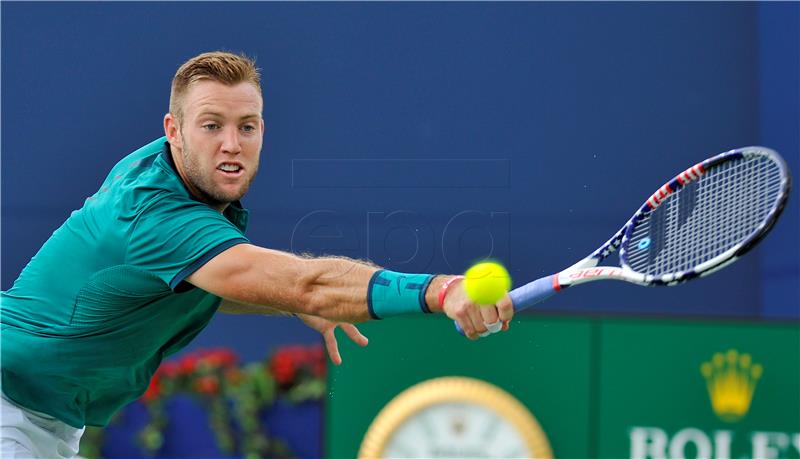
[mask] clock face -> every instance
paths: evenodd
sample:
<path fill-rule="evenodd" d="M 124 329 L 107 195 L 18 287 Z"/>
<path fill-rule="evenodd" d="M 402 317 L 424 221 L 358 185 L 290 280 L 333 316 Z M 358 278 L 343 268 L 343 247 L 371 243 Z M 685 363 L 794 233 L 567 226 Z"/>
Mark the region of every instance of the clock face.
<path fill-rule="evenodd" d="M 521 434 L 514 425 L 497 413 L 486 407 L 469 402 L 450 402 L 431 405 L 414 414 L 398 427 L 388 441 L 381 457 L 390 458 L 510 458 L 533 457 L 533 452 L 529 451 Z"/>
<path fill-rule="evenodd" d="M 552 454 L 546 436 L 530 411 L 510 394 L 495 386 L 476 379 L 460 377 L 443 377 L 422 382 L 402 392 L 381 410 L 367 431 L 358 458 L 537 458 L 551 458 Z"/>

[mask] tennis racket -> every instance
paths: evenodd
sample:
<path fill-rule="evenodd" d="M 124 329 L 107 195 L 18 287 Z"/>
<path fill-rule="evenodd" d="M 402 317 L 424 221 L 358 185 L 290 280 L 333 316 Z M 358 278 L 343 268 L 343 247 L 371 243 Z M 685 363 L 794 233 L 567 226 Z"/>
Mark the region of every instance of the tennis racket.
<path fill-rule="evenodd" d="M 708 275 L 730 264 L 753 248 L 772 228 L 787 202 L 791 181 L 788 167 L 778 153 L 767 148 L 754 146 L 728 151 L 705 160 L 681 172 L 651 195 L 629 220 L 608 240 L 587 257 L 562 271 L 536 280 L 509 292 L 515 311 L 524 310 L 571 286 L 598 280 L 619 280 L 646 286 L 671 286 Z M 600 265 L 604 260 L 619 250 L 619 266 Z"/>

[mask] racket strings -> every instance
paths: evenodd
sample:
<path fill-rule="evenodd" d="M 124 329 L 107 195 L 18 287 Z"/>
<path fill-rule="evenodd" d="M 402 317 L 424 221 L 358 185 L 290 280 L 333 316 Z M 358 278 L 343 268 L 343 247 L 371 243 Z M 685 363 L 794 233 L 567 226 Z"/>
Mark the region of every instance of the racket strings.
<path fill-rule="evenodd" d="M 740 242 L 753 232 L 771 209 L 771 203 L 763 199 L 767 194 L 763 186 L 770 182 L 765 180 L 765 169 L 763 165 L 769 162 L 762 161 L 746 175 L 745 161 L 738 161 L 737 163 L 725 165 L 730 171 L 723 169 L 716 171 L 719 175 L 718 180 L 713 180 L 713 176 L 709 175 L 708 185 L 703 192 L 708 195 L 707 200 L 711 202 L 711 208 L 696 233 L 688 233 L 685 235 L 697 235 L 697 249 L 689 253 L 688 262 L 689 267 L 696 266 L 726 251 Z M 776 169 L 777 185 L 773 197 L 777 192 L 780 181 L 780 172 Z M 727 190 L 727 196 L 721 195 Z M 698 185 L 703 188 L 703 181 Z"/>
<path fill-rule="evenodd" d="M 720 255 L 741 243 L 760 228 L 775 205 L 781 190 L 782 177 L 780 167 L 767 157 L 755 156 L 725 162 L 709 170 L 697 180 L 688 184 L 665 199 L 657 209 L 644 216 L 632 231 L 631 238 L 627 243 L 628 264 L 634 271 L 652 275 L 660 275 L 688 271 Z"/>

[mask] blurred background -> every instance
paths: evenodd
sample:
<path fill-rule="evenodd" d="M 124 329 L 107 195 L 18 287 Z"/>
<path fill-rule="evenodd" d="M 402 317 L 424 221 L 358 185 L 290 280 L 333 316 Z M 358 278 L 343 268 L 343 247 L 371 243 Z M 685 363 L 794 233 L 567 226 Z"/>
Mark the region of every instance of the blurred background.
<path fill-rule="evenodd" d="M 261 169 L 244 203 L 252 211 L 248 236 L 258 245 L 292 252 L 365 258 L 399 272 L 458 273 L 487 256 L 505 262 L 516 285 L 565 268 L 606 240 L 657 187 L 685 167 L 714 154 L 746 145 L 764 145 L 781 152 L 795 174 L 800 170 L 800 3 L 123 3 L 15 3 L 2 3 L 2 288 L 6 290 L 49 235 L 94 192 L 119 158 L 162 135 L 172 75 L 181 63 L 200 52 L 220 49 L 249 54 L 262 69 L 266 130 Z M 490 383 L 516 398 L 545 433 L 533 441 L 560 457 L 800 457 L 800 221 L 796 186 L 784 215 L 768 238 L 750 255 L 705 280 L 668 289 L 604 283 L 574 290 L 514 319 L 510 332 L 473 343 L 457 336 L 446 318 L 406 318 L 363 325 L 372 342 L 365 350 L 342 342 L 344 365 L 324 371 L 319 336 L 294 319 L 218 315 L 143 399 L 124 411 L 107 430 L 88 432 L 83 454 L 110 457 L 324 457 L 356 457 L 369 426 L 392 399 L 413 385 L 442 376 L 464 376 Z M 447 427 L 410 427 L 406 455 L 487 457 L 506 454 L 490 448 L 492 435 L 461 434 L 491 409 L 463 406 L 445 416 Z M 716 357 L 727 366 L 716 377 L 701 370 Z M 375 441 L 391 444 L 396 424 Z M 474 445 L 474 449 L 446 449 L 446 442 Z"/>

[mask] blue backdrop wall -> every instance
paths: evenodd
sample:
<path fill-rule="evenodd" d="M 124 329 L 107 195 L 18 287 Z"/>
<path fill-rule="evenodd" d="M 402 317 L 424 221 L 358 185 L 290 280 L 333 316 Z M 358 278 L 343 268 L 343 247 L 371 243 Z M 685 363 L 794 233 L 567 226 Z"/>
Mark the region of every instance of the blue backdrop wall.
<path fill-rule="evenodd" d="M 621 224 L 651 191 L 682 168 L 710 155 L 739 146 L 762 144 L 781 150 L 795 172 L 800 170 L 798 3 L 224 3 L 2 3 L 2 287 L 6 289 L 49 234 L 98 187 L 110 167 L 125 154 L 162 135 L 161 120 L 167 109 L 170 80 L 180 62 L 200 52 L 222 48 L 255 56 L 263 72 L 267 131 L 259 176 L 244 203 L 252 209 L 250 236 L 256 243 L 277 249 L 368 258 L 395 270 L 461 273 L 475 259 L 490 256 L 504 260 L 518 283 L 559 270 L 590 251 Z M 772 236 L 754 254 L 704 281 L 669 289 L 647 289 L 610 283 L 580 289 L 540 306 L 544 311 L 796 319 L 800 316 L 798 195 L 794 190 L 788 210 Z M 220 316 L 193 345 L 234 345 L 247 358 L 259 358 L 276 342 L 315 340 L 315 334 L 293 321 Z"/>

